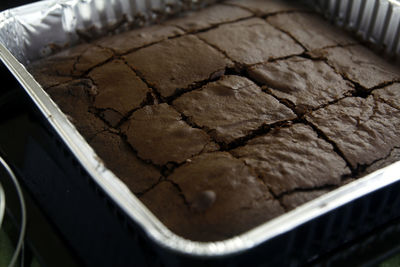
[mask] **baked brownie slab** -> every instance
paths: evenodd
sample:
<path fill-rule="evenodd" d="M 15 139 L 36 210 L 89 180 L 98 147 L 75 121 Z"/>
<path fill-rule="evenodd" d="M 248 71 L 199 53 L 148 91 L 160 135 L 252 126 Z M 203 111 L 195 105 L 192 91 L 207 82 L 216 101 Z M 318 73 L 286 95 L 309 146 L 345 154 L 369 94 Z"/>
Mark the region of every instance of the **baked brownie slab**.
<path fill-rule="evenodd" d="M 298 109 L 303 108 L 315 108 L 341 98 L 353 91 L 353 88 L 350 83 L 346 81 L 329 66 L 321 60 L 312 60 L 300 57 L 291 57 L 291 58 L 272 62 L 254 66 L 248 69 L 250 77 L 259 83 L 267 86 L 267 90 L 280 99 L 284 99 L 292 103 L 294 107 Z"/>
<path fill-rule="evenodd" d="M 225 76 L 215 82 L 209 83 L 199 90 L 187 93 L 177 99 L 172 103 L 175 107 L 197 125 L 206 129 L 218 142 L 222 142 L 228 144 L 239 138 L 246 136 L 263 125 L 267 125 L 282 121 L 296 118 L 296 115 L 288 108 L 269 95 L 265 93 L 256 85 L 251 81 L 243 77 L 237 76 Z"/>
<path fill-rule="evenodd" d="M 367 98 L 353 97 L 346 98 L 332 105 L 314 112 L 306 116 L 306 119 L 312 123 L 330 139 L 334 142 L 354 169 L 361 165 L 368 165 L 387 156 L 394 146 L 400 146 L 400 110 L 394 108 L 376 99 L 372 95 Z"/>
<path fill-rule="evenodd" d="M 247 165 L 253 168 L 275 195 L 280 195 L 284 193 L 298 189 L 307 189 L 329 185 L 339 185 L 341 181 L 341 177 L 345 175 L 350 174 L 350 170 L 346 167 L 346 162 L 338 155 L 334 151 L 332 145 L 318 137 L 317 133 L 310 127 L 303 124 L 295 124 L 287 128 L 274 129 L 269 133 L 261 137 L 257 137 L 244 146 L 236 149 L 232 151 L 233 155 L 245 161 Z"/>
<path fill-rule="evenodd" d="M 353 44 L 357 42 L 344 31 L 339 28 L 324 21 L 320 15 L 308 13 L 291 13 L 289 14 L 280 14 L 273 16 L 267 18 L 267 21 L 273 25 L 289 34 L 303 45 L 308 50 L 312 50 L 332 46 Z"/>
<path fill-rule="evenodd" d="M 150 209 L 169 229 L 186 238 L 199 241 L 222 240 L 242 233 L 335 188 L 399 159 L 400 133 L 399 86 L 397 82 L 400 70 L 363 47 L 357 45 L 330 25 L 309 12 L 300 12 L 297 7 L 280 0 L 241 0 L 217 5 L 165 23 L 170 25 L 152 26 L 105 38 L 93 44 L 83 44 L 35 64 L 33 73 L 109 167 Z"/>
<path fill-rule="evenodd" d="M 187 159 L 200 153 L 207 149 L 211 142 L 209 136 L 202 130 L 191 127 L 183 121 L 180 114 L 173 108 L 166 104 L 147 106 L 133 113 L 129 119 L 122 127 L 123 133 L 127 136 L 127 140 L 138 153 L 139 157 L 145 160 L 149 160 L 156 165 L 164 165 L 171 162 L 178 163 L 182 163 Z"/>
<path fill-rule="evenodd" d="M 179 18 L 167 21 L 166 24 L 176 26 L 182 29 L 187 32 L 193 32 L 206 29 L 220 24 L 238 20 L 241 19 L 252 16 L 252 13 L 241 8 L 232 6 L 220 5 L 213 5 L 213 6 L 206 8 L 196 12 L 192 12 L 184 15 L 184 17 Z"/>
<path fill-rule="evenodd" d="M 162 97 L 170 97 L 180 90 L 184 90 L 197 83 L 211 78 L 215 78 L 223 74 L 226 68 L 232 66 L 232 62 L 225 57 L 224 55 L 197 38 L 191 35 L 165 41 L 146 48 L 141 49 L 126 56 L 127 62 L 152 86 L 157 90 Z"/>
<path fill-rule="evenodd" d="M 247 20 L 220 26 L 218 28 L 202 33 L 198 35 L 201 39 L 223 51 L 228 57 L 239 64 L 248 65 L 265 62 L 269 60 L 303 53 L 304 52 L 303 48 L 287 35 L 271 26 L 271 25 L 259 18 L 253 18 Z"/>

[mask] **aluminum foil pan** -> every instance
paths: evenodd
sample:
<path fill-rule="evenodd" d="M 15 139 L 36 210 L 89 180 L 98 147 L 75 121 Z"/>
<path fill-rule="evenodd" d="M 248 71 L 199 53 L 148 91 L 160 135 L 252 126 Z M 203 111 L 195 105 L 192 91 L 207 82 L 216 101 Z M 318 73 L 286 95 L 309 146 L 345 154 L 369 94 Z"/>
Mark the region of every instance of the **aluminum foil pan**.
<path fill-rule="evenodd" d="M 116 0 L 112 1 L 102 0 L 46 0 L 0 13 L 0 58 L 19 81 L 27 93 L 94 180 L 106 193 L 135 223 L 141 227 L 150 238 L 163 248 L 180 254 L 203 258 L 225 257 L 247 251 L 278 236 L 315 219 L 366 195 L 399 181 L 400 162 L 396 163 L 326 194 L 260 226 L 236 237 L 224 241 L 203 243 L 186 240 L 176 235 L 167 229 L 130 191 L 112 172 L 107 169 L 92 149 L 56 105 L 23 66 L 33 60 L 50 54 L 55 45 L 61 47 L 79 43 L 79 31 L 91 28 L 99 35 L 119 26 L 117 31 L 134 26 L 149 24 L 172 14 L 198 8 L 217 1 L 185 0 Z M 339 25 L 346 27 L 391 55 L 399 55 L 400 23 L 400 7 L 395 0 L 305 0 L 312 6 Z"/>

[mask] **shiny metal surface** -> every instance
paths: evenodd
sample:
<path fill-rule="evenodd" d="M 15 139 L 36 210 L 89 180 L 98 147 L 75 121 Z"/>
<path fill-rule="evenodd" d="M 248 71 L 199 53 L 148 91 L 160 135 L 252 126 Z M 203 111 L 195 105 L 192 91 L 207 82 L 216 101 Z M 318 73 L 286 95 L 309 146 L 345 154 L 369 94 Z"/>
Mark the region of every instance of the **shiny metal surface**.
<path fill-rule="evenodd" d="M 100 35 L 118 20 L 125 13 L 130 24 L 140 25 L 155 22 L 161 16 L 190 9 L 194 9 L 217 1 L 195 1 L 161 0 L 155 1 L 137 0 L 117 0 L 113 1 L 99 0 L 47 0 L 0 13 L 0 58 L 15 76 L 38 107 L 94 180 L 121 208 L 135 223 L 142 227 L 149 237 L 162 246 L 178 253 L 201 257 L 218 257 L 243 252 L 280 234 L 291 230 L 300 225 L 347 203 L 400 180 L 400 162 L 394 164 L 322 196 L 300 207 L 232 239 L 218 242 L 200 243 L 183 239 L 169 231 L 129 190 L 114 174 L 107 169 L 91 148 L 41 87 L 23 66 L 33 60 L 51 53 L 50 44 L 62 45 L 78 43 L 79 37 L 76 30 L 95 25 Z M 400 37 L 400 6 L 393 1 L 387 0 L 333 0 L 329 1 L 309 0 L 308 3 L 337 23 L 355 32 L 361 37 L 383 47 L 388 54 L 398 54 Z"/>

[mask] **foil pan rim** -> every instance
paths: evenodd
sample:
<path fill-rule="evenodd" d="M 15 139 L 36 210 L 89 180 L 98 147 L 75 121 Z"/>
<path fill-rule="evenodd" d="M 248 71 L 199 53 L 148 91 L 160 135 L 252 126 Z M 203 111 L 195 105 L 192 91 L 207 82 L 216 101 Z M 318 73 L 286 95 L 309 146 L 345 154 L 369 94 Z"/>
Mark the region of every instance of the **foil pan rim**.
<path fill-rule="evenodd" d="M 7 66 L 54 128 L 62 137 L 71 150 L 96 183 L 105 191 L 132 220 L 141 226 L 151 239 L 164 248 L 183 254 L 198 257 L 221 257 L 244 252 L 272 238 L 297 227 L 304 223 L 368 194 L 386 186 L 399 181 L 400 161 L 321 196 L 299 207 L 231 239 L 214 242 L 197 242 L 184 239 L 173 233 L 162 224 L 126 186 L 110 171 L 104 165 L 93 150 L 67 118 L 22 64 L 7 48 L 4 44 L 0 43 L 0 60 Z M 45 6 L 57 8 L 60 3 L 77 3 L 82 1 L 87 2 L 92 0 L 47 0 L 17 8 L 28 12 L 31 7 L 39 9 Z M 0 29 L 3 21 L 16 19 L 13 14 L 17 9 L 0 12 Z"/>

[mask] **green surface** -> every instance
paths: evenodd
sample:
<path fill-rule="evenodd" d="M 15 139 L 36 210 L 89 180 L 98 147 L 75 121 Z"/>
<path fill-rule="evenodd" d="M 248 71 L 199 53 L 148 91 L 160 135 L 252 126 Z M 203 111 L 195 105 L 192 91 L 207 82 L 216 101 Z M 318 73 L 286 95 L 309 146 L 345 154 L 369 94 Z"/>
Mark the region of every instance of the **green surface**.
<path fill-rule="evenodd" d="M 379 267 L 395 267 L 400 266 L 400 254 L 398 254 L 395 256 L 390 258 L 379 265 Z"/>
<path fill-rule="evenodd" d="M 11 241 L 7 235 L 4 230 L 0 230 L 0 267 L 7 266 L 11 260 L 14 249 L 12 244 Z"/>

